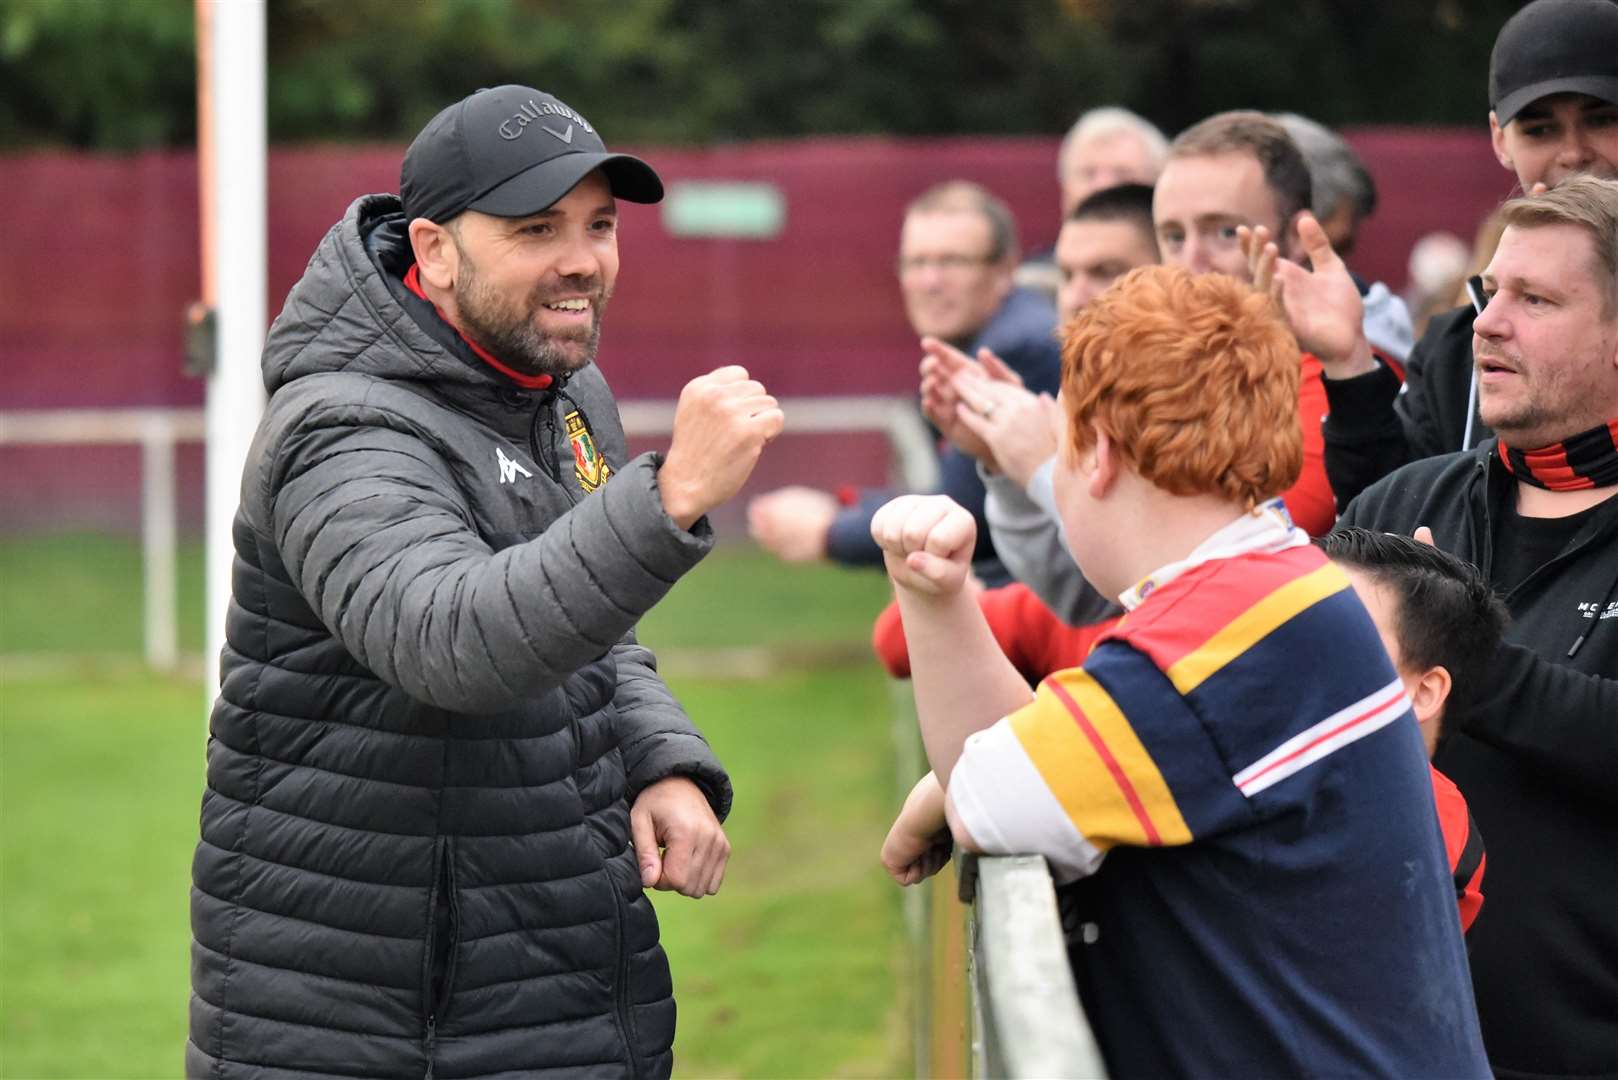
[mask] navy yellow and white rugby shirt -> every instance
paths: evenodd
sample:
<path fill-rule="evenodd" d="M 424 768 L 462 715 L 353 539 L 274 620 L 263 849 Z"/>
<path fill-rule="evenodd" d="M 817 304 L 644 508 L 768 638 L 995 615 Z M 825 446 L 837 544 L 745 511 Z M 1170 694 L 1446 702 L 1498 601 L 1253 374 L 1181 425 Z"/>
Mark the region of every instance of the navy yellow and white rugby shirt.
<path fill-rule="evenodd" d="M 1486 1076 L 1454 892 L 1421 741 L 1406 697 L 1367 614 L 1341 571 L 1282 522 L 1241 520 L 1193 558 L 1137 588 L 1133 610 L 1097 644 L 1083 666 L 1045 678 L 1031 704 L 970 738 L 948 788 L 963 823 L 985 851 L 1043 853 L 1061 881 L 1077 881 L 1065 899 L 1079 926 L 1071 953 L 1085 1003 L 1112 1074 Z"/>

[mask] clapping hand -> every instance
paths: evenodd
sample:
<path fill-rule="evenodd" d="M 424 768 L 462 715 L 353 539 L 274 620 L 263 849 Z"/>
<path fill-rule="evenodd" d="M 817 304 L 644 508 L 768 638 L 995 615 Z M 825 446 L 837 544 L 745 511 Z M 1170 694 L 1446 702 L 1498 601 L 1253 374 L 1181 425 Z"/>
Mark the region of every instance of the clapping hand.
<path fill-rule="evenodd" d="M 1062 420 L 1061 411 L 1054 398 L 1046 394 L 1035 395 L 1019 385 L 989 378 L 979 370 L 968 368 L 957 372 L 951 381 L 959 400 L 958 421 L 973 437 L 988 448 L 987 466 L 1004 473 L 1024 489 L 1035 470 L 1056 452 Z"/>
<path fill-rule="evenodd" d="M 969 374 L 1000 385 L 1022 390 L 1022 378 L 989 349 L 980 349 L 975 360 L 960 350 L 936 338 L 924 337 L 921 341 L 924 354 L 920 366 L 922 410 L 929 420 L 959 450 L 992 468 L 997 467 L 991 448 L 968 426 L 960 421 L 963 402 L 955 385 L 956 376 Z"/>

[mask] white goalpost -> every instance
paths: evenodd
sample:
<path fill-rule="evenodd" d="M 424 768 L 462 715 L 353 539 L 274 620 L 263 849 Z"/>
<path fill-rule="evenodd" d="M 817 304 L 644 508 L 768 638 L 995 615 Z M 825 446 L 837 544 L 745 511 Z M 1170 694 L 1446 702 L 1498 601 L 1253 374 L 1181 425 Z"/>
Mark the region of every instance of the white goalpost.
<path fill-rule="evenodd" d="M 233 554 L 231 524 L 238 502 L 242 465 L 265 404 L 258 362 L 266 328 L 267 253 L 265 0 L 197 0 L 199 194 L 201 216 L 203 305 L 212 311 L 217 335 L 206 393 L 205 592 L 207 605 L 203 673 L 205 696 L 210 710 L 218 685 L 218 658 L 223 645 Z"/>

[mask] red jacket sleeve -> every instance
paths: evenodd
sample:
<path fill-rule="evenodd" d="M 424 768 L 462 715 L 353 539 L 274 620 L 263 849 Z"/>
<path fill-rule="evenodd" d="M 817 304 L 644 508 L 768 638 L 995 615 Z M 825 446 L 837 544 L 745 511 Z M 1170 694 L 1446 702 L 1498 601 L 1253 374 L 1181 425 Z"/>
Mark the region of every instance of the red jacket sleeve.
<path fill-rule="evenodd" d="M 1430 767 L 1436 806 L 1447 854 L 1452 870 L 1463 933 L 1471 928 L 1483 904 L 1481 885 L 1484 872 L 1485 856 L 1482 839 L 1471 817 L 1464 797 L 1453 782 L 1436 769 Z"/>
<path fill-rule="evenodd" d="M 1301 376 L 1298 399 L 1298 413 L 1302 431 L 1303 465 L 1298 481 L 1283 494 L 1283 500 L 1294 522 L 1312 536 L 1322 536 L 1332 529 L 1336 518 L 1334 497 L 1326 474 L 1323 420 L 1329 409 L 1320 361 L 1311 354 L 1303 353 L 1301 359 Z"/>
<path fill-rule="evenodd" d="M 1081 665 L 1097 637 L 1116 623 L 1116 618 L 1075 628 L 1063 623 L 1027 586 L 1019 582 L 998 588 L 984 590 L 978 595 L 979 605 L 1001 650 L 1031 686 L 1053 672 Z M 882 665 L 894 678 L 910 678 L 911 670 L 907 644 L 897 602 L 893 600 L 879 615 L 872 630 L 872 647 Z"/>
<path fill-rule="evenodd" d="M 899 679 L 908 679 L 911 674 L 907 645 L 897 600 L 891 600 L 875 620 L 872 636 L 872 647 L 879 661 L 891 677 Z"/>

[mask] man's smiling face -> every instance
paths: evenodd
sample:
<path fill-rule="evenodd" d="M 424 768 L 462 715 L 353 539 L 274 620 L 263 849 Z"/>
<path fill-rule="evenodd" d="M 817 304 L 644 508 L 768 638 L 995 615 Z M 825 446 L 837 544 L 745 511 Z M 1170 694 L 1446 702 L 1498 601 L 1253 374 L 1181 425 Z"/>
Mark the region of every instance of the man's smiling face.
<path fill-rule="evenodd" d="M 614 288 L 618 267 L 616 206 L 605 176 L 595 170 L 546 211 L 520 218 L 505 218 L 469 211 L 458 217 L 450 230 L 457 254 L 454 293 L 461 331 L 497 357 L 529 374 L 565 375 L 594 361 L 604 308 Z"/>

